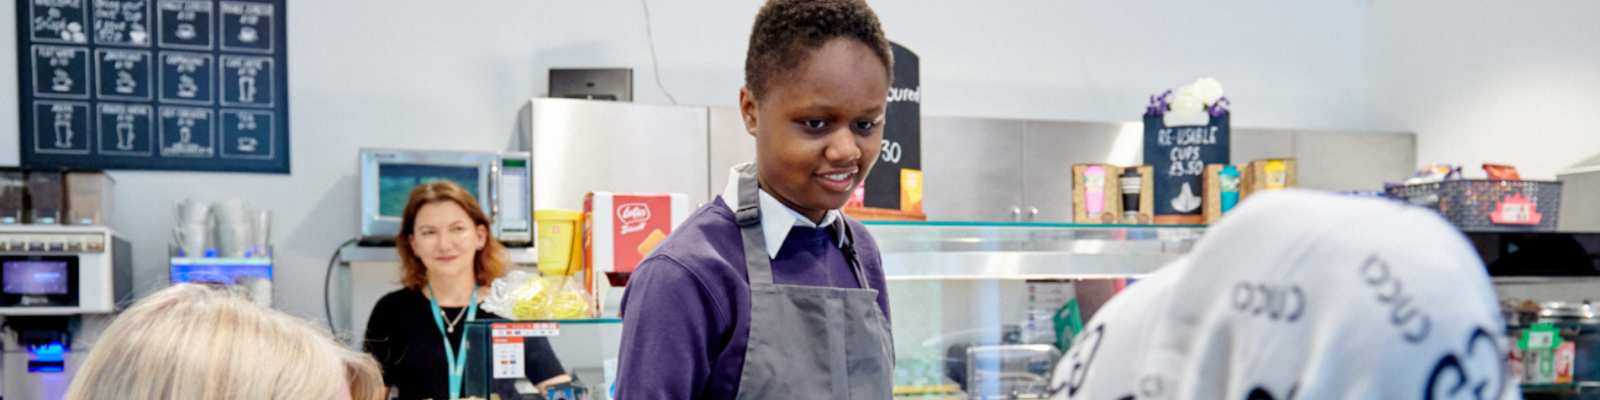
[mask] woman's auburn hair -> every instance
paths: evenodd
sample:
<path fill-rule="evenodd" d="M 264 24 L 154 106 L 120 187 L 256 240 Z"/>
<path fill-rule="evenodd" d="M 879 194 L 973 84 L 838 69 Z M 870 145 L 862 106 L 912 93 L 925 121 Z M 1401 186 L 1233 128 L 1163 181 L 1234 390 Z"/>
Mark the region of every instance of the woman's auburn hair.
<path fill-rule="evenodd" d="M 492 224 L 472 195 L 460 186 L 450 181 L 437 181 L 416 186 L 411 192 L 403 212 L 401 230 L 397 238 L 396 246 L 401 264 L 401 284 L 407 289 L 420 292 L 428 283 L 425 265 L 420 261 L 411 245 L 411 239 L 414 233 L 416 215 L 423 206 L 436 203 L 447 202 L 459 206 L 472 220 L 476 228 L 487 232 Z M 484 247 L 477 250 L 474 259 L 475 282 L 481 286 L 488 286 L 494 279 L 503 275 L 509 262 L 505 246 L 486 232 L 488 237 Z"/>
<path fill-rule="evenodd" d="M 384 386 L 379 365 L 370 355 L 349 349 L 335 341 L 327 331 L 298 318 L 255 304 L 236 292 L 217 286 L 186 283 L 165 288 L 137 302 L 117 317 L 101 335 L 76 374 L 65 396 L 69 400 L 276 400 L 331 399 L 348 384 L 353 400 L 379 400 Z"/>

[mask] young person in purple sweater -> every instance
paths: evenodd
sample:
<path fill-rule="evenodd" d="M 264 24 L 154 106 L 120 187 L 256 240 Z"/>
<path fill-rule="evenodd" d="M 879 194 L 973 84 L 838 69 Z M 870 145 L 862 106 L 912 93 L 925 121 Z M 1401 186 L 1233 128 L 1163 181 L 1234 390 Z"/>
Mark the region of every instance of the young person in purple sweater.
<path fill-rule="evenodd" d="M 893 61 L 877 17 L 862 0 L 770 0 L 757 15 L 746 60 L 746 85 L 740 90 L 740 106 L 747 131 L 756 138 L 756 162 L 735 167 L 722 194 L 697 210 L 644 260 L 631 278 L 622 302 L 623 332 L 616 390 L 617 399 L 886 399 L 892 396 L 893 357 L 885 283 L 878 248 L 864 227 L 839 211 L 878 159 Z"/>

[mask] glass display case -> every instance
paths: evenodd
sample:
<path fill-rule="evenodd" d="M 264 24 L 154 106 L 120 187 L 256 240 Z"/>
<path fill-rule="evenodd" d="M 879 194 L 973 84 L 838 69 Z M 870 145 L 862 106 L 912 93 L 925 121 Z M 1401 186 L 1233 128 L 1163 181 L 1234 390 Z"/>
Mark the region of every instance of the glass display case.
<path fill-rule="evenodd" d="M 1525 399 L 1600 399 L 1600 339 L 1600 309 L 1591 305 L 1593 300 L 1600 300 L 1600 233 L 1557 232 L 1553 233 L 1520 232 L 1516 233 L 1466 231 L 1466 235 L 1484 261 L 1495 284 L 1507 326 L 1511 373 L 1521 385 Z"/>
<path fill-rule="evenodd" d="M 954 398 L 986 399 L 1043 397 L 1047 386 L 1045 377 L 1065 346 L 1062 337 L 1070 338 L 1072 322 L 1087 320 L 1101 304 L 1124 285 L 1186 254 L 1203 233 L 1204 227 L 1184 226 L 972 223 L 958 222 L 865 222 L 879 246 L 887 277 L 896 356 L 895 382 L 897 399 Z M 530 398 L 518 392 L 514 371 L 494 371 L 508 366 L 516 336 L 526 333 L 547 335 L 563 364 L 588 386 L 590 399 L 606 399 L 620 337 L 620 319 L 553 321 L 515 321 L 519 323 L 556 323 L 531 331 L 509 331 L 502 321 L 475 321 L 467 326 L 469 368 L 464 396 L 498 395 L 502 399 Z"/>
<path fill-rule="evenodd" d="M 1205 229 L 1198 226 L 1108 225 L 923 222 L 868 222 L 868 226 L 882 251 L 883 267 L 887 275 L 896 359 L 895 390 L 897 399 L 1025 399 L 1046 397 L 1049 371 L 1070 343 L 1072 337 L 1102 304 L 1125 285 L 1188 253 Z"/>
<path fill-rule="evenodd" d="M 1023 223 L 913 222 L 866 222 L 880 248 L 888 285 L 896 360 L 895 399 L 1023 399 L 1044 397 L 1051 367 L 1070 344 L 1072 335 L 1117 291 L 1189 252 L 1206 231 L 1202 226 L 1093 225 Z M 1549 322 L 1563 341 L 1577 345 L 1564 362 L 1571 378 L 1560 383 L 1539 381 L 1530 375 L 1548 355 L 1522 351 L 1519 375 L 1526 397 L 1556 399 L 1595 398 L 1600 391 L 1600 352 L 1591 349 L 1600 339 L 1600 307 L 1590 308 L 1586 303 L 1600 293 L 1600 234 L 1518 234 L 1466 232 L 1487 265 L 1506 308 L 1509 340 L 1515 340 L 1536 323 Z M 564 365 L 588 386 L 590 399 L 606 399 L 621 335 L 621 320 L 613 319 L 558 321 L 550 341 Z M 466 394 L 487 397 L 492 391 L 503 399 L 518 399 L 516 379 L 494 378 L 495 353 L 496 339 L 492 321 L 477 321 L 468 326 L 470 368 Z M 622 291 L 612 290 L 608 303 L 617 303 Z M 1533 308 L 1517 313 L 1517 305 Z"/>

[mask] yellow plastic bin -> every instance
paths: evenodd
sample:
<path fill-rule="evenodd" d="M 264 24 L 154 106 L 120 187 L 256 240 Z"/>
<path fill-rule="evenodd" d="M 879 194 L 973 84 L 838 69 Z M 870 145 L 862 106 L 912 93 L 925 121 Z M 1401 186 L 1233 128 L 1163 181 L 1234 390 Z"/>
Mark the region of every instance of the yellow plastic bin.
<path fill-rule="evenodd" d="M 535 210 L 534 215 L 537 227 L 537 268 L 546 276 L 566 276 L 581 269 L 581 237 L 580 233 L 582 213 L 578 211 L 561 209 Z"/>

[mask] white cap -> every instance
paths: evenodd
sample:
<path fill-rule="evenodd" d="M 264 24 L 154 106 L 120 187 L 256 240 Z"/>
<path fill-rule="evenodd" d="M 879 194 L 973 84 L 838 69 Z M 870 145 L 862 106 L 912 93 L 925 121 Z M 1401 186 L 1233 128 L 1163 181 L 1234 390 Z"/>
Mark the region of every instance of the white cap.
<path fill-rule="evenodd" d="M 1520 399 L 1520 394 L 1508 375 L 1506 360 L 1508 342 L 1495 293 L 1480 259 L 1459 232 L 1434 212 L 1384 200 L 1347 197 L 1308 191 L 1291 190 L 1253 195 L 1211 229 L 1184 261 L 1177 262 L 1134 284 L 1100 310 L 1056 369 L 1052 387 L 1056 399 L 1362 399 L 1385 398 L 1457 399 Z"/>

